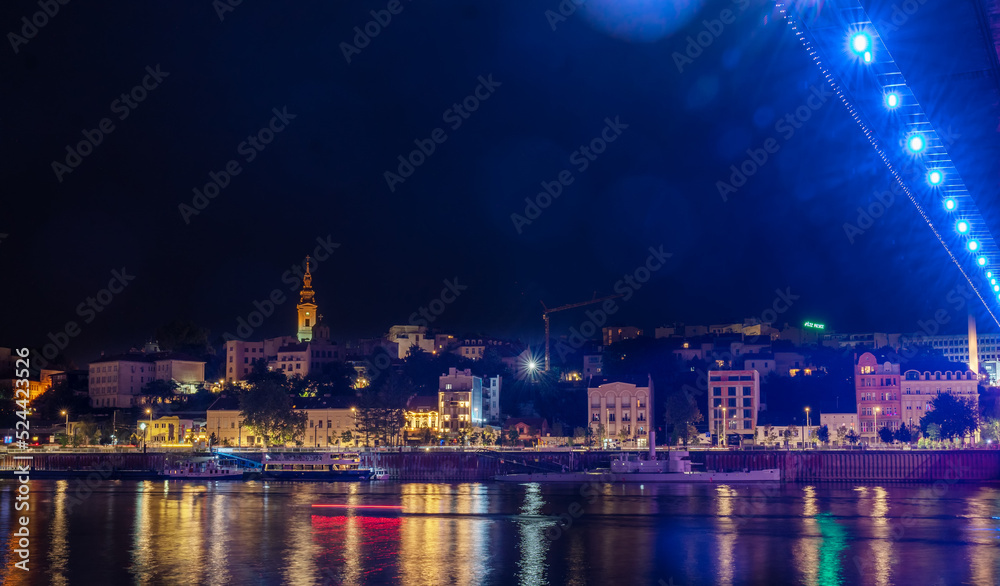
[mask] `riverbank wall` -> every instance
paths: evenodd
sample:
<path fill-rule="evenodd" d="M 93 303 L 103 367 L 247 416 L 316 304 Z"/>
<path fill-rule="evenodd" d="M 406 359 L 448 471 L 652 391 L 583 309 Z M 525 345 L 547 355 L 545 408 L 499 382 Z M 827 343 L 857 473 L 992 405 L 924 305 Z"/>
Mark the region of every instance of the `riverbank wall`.
<path fill-rule="evenodd" d="M 771 450 L 767 451 L 691 451 L 691 457 L 695 470 L 728 471 L 757 470 L 780 468 L 785 482 L 979 482 L 1000 481 L 1000 450 L 938 450 L 836 451 L 832 450 L 796 451 Z M 620 452 L 585 451 L 469 451 L 361 452 L 361 466 L 384 468 L 392 478 L 405 481 L 484 481 L 501 474 L 540 472 L 578 471 L 609 466 L 611 459 Z M 76 476 L 95 473 L 104 478 L 127 478 L 162 470 L 167 458 L 177 458 L 178 454 L 150 453 L 33 453 L 31 463 L 35 477 Z M 15 454 L 0 454 L 0 473 L 9 476 L 23 461 L 14 460 Z M 244 457 L 260 461 L 262 454 L 242 453 Z"/>

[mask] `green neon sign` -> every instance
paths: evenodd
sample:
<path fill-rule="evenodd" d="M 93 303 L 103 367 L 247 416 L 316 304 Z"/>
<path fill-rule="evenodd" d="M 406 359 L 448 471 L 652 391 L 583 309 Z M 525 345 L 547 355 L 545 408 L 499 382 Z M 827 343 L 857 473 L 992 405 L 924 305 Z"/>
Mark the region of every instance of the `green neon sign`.
<path fill-rule="evenodd" d="M 817 329 L 825 329 L 825 324 L 808 321 L 804 323 L 804 327 L 808 328 Z"/>

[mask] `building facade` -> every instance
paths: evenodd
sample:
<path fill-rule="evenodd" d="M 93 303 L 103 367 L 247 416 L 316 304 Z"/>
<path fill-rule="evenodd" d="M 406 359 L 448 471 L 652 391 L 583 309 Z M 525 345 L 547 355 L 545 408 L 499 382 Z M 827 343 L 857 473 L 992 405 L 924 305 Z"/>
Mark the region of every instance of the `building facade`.
<path fill-rule="evenodd" d="M 649 428 L 649 400 L 651 395 L 649 386 L 642 387 L 635 384 L 624 382 L 608 382 L 588 389 L 588 400 L 589 425 L 595 436 L 599 434 L 599 427 L 603 425 L 604 435 L 609 438 L 617 438 L 623 430 L 629 437 L 642 440 L 647 435 Z"/>
<path fill-rule="evenodd" d="M 440 376 L 439 381 L 438 413 L 440 414 L 440 430 L 454 433 L 463 428 L 482 427 L 484 423 L 483 396 L 483 386 L 481 377 L 473 376 L 470 369 L 461 370 L 451 367 L 448 373 Z"/>
<path fill-rule="evenodd" d="M 710 432 L 717 437 L 722 444 L 728 436 L 738 435 L 745 439 L 752 438 L 755 433 L 760 405 L 760 375 L 757 370 L 748 369 L 744 370 L 708 371 L 708 422 Z"/>
<path fill-rule="evenodd" d="M 903 420 L 900 396 L 900 365 L 887 361 L 880 362 L 871 352 L 865 352 L 859 357 L 855 366 L 855 381 L 859 431 L 862 441 L 866 443 L 877 443 L 877 430 L 885 426 L 893 430 L 897 429 Z"/>
<path fill-rule="evenodd" d="M 145 354 L 141 353 L 129 353 L 129 354 L 105 358 L 90 364 L 88 375 L 88 390 L 91 406 L 101 408 L 129 408 L 140 404 L 139 397 L 144 386 L 153 380 L 173 381 L 178 384 L 180 392 L 194 392 L 204 384 L 204 371 L 205 363 L 185 357 L 174 357 L 166 353 Z"/>
<path fill-rule="evenodd" d="M 975 373 L 970 370 L 938 371 L 932 372 L 909 369 L 903 372 L 900 397 L 901 401 L 900 408 L 902 423 L 908 425 L 918 425 L 922 416 L 932 409 L 931 400 L 942 394 L 951 394 L 961 399 L 968 399 L 978 408 L 978 381 Z"/>
<path fill-rule="evenodd" d="M 625 340 L 634 339 L 640 337 L 643 333 L 641 328 L 630 326 L 623 326 L 621 327 L 606 327 L 602 328 L 602 343 L 606 346 Z"/>

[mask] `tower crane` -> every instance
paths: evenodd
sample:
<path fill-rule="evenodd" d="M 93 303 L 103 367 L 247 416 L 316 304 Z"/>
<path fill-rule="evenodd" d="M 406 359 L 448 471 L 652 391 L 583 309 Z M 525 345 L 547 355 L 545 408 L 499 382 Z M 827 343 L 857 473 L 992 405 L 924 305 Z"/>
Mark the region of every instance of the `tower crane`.
<path fill-rule="evenodd" d="M 543 308 L 543 318 L 545 329 L 545 371 L 548 372 L 550 368 L 550 321 L 549 314 L 561 311 L 589 305 L 624 296 L 622 294 L 618 294 L 597 298 L 595 291 L 591 300 L 564 305 L 553 308 L 549 308 L 545 306 L 544 302 L 540 301 Z"/>

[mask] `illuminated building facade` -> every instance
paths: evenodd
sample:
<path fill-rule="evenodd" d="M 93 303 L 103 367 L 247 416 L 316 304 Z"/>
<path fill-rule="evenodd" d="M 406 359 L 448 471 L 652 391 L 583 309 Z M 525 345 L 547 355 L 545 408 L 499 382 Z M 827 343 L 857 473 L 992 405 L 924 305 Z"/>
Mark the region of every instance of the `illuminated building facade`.
<path fill-rule="evenodd" d="M 440 428 L 445 431 L 456 432 L 462 428 L 481 427 L 484 423 L 482 378 L 473 375 L 469 369 L 461 370 L 451 367 L 448 373 L 439 377 L 438 410 L 440 417 Z"/>
<path fill-rule="evenodd" d="M 604 425 L 604 436 L 614 438 L 624 430 L 630 438 L 644 438 L 648 430 L 650 388 L 626 382 L 608 382 L 588 389 L 588 403 L 589 425 L 596 436 L 600 424 Z"/>
<path fill-rule="evenodd" d="M 736 434 L 746 438 L 754 437 L 760 405 L 760 373 L 753 369 L 740 370 L 708 371 L 708 421 L 710 433 L 720 438 Z"/>
<path fill-rule="evenodd" d="M 900 396 L 900 366 L 887 360 L 880 363 L 872 352 L 865 352 L 859 357 L 855 367 L 855 381 L 859 428 L 859 434 L 865 443 L 877 443 L 877 428 L 888 427 L 893 430 L 897 429 L 903 420 Z"/>

